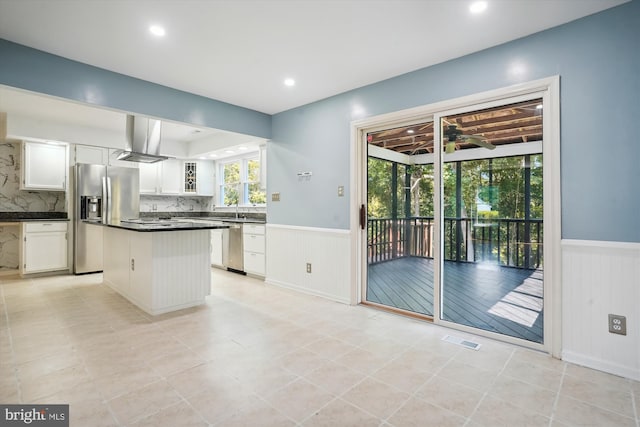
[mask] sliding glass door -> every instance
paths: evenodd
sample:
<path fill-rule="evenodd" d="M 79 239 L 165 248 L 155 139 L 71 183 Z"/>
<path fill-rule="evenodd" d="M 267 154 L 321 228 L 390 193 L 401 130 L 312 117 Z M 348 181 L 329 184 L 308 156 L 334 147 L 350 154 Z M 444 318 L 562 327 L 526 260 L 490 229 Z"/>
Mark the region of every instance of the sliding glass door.
<path fill-rule="evenodd" d="M 441 116 L 441 186 L 442 190 L 441 227 L 442 256 L 441 264 L 440 320 L 543 344 L 543 207 L 542 100 L 537 98 L 511 104 Z"/>
<path fill-rule="evenodd" d="M 433 221 L 433 122 L 426 122 L 368 133 L 367 182 L 367 271 L 366 301 L 419 315 L 432 316 L 434 303 L 433 285 L 434 272 L 433 239 L 435 229 Z"/>
<path fill-rule="evenodd" d="M 439 323 L 472 330 L 481 330 L 539 344 L 544 343 L 543 324 L 544 286 L 543 231 L 543 98 L 531 95 L 483 105 L 479 108 L 468 107 L 436 114 L 420 123 L 367 132 L 366 279 L 363 301 L 392 309 L 430 318 Z"/>

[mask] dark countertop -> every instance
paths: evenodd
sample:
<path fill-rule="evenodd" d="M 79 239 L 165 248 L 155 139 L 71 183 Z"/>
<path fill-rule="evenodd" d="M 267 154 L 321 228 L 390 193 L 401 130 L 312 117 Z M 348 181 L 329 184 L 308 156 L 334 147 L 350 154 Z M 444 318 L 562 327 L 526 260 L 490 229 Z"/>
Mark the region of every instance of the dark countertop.
<path fill-rule="evenodd" d="M 6 219 L 0 218 L 0 222 L 3 223 L 11 223 L 34 222 L 50 222 L 69 221 L 69 219 L 67 218 L 34 218 L 12 219 Z"/>
<path fill-rule="evenodd" d="M 0 222 L 14 222 L 37 221 L 67 221 L 69 220 L 66 212 L 6 212 L 0 212 Z"/>
<path fill-rule="evenodd" d="M 146 219 L 170 218 L 182 220 L 187 220 L 191 219 L 198 220 L 205 220 L 231 222 L 244 223 L 253 223 L 262 224 L 266 223 L 266 214 L 262 213 L 246 212 L 239 213 L 240 217 L 235 219 L 235 213 L 223 212 L 187 211 L 189 212 L 141 212 L 139 217 Z"/>
<path fill-rule="evenodd" d="M 178 221 L 165 221 L 125 222 L 114 222 L 107 224 L 98 221 L 86 220 L 82 222 L 90 224 L 140 232 L 176 231 L 195 230 L 224 229 L 229 228 L 229 226 L 221 223 L 210 222 L 206 223 L 202 222 L 192 222 L 184 220 Z"/>
<path fill-rule="evenodd" d="M 219 221 L 231 223 L 244 223 L 265 224 L 264 220 L 252 218 L 245 218 L 223 217 L 181 217 L 177 216 L 172 218 L 182 221 L 187 221 L 193 219 L 199 221 L 206 221 L 219 222 Z"/>

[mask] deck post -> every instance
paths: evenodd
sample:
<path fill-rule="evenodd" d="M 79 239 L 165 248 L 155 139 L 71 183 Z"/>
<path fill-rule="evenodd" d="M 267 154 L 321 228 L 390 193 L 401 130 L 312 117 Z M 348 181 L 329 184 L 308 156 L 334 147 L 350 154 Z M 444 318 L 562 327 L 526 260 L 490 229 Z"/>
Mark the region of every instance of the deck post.
<path fill-rule="evenodd" d="M 461 220 L 462 210 L 462 193 L 461 189 L 462 185 L 462 162 L 458 161 L 456 163 L 456 231 L 456 251 L 455 258 L 456 262 L 460 262 L 460 255 L 462 248 L 462 224 Z"/>
<path fill-rule="evenodd" d="M 411 214 L 411 177 L 412 173 L 411 166 L 405 165 L 405 177 L 404 182 L 405 196 L 404 211 L 405 215 L 404 224 L 405 229 L 404 238 L 405 236 L 403 256 L 413 253 L 412 245 L 414 239 L 412 233 L 413 228 L 410 220 Z"/>
<path fill-rule="evenodd" d="M 398 229 L 397 225 L 398 211 L 398 196 L 397 192 L 398 188 L 398 163 L 393 161 L 392 166 L 392 178 L 391 182 L 392 200 L 392 222 L 391 231 L 392 253 L 392 259 L 397 258 L 398 240 Z"/>
<path fill-rule="evenodd" d="M 531 241 L 530 220 L 531 214 L 530 210 L 531 204 L 531 172 L 530 155 L 524 155 L 524 167 L 523 171 L 524 177 L 524 213 L 525 217 L 523 243 L 524 241 L 524 268 L 530 268 Z"/>

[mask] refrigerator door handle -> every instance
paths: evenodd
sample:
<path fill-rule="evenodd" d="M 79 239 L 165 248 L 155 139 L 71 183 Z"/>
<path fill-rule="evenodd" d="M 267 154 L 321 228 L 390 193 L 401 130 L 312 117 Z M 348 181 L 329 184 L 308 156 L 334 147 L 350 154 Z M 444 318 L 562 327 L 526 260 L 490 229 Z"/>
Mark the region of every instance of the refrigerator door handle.
<path fill-rule="evenodd" d="M 102 177 L 102 222 L 107 223 L 109 222 L 109 218 L 106 218 L 110 208 L 109 206 L 110 202 L 110 183 L 108 177 Z"/>

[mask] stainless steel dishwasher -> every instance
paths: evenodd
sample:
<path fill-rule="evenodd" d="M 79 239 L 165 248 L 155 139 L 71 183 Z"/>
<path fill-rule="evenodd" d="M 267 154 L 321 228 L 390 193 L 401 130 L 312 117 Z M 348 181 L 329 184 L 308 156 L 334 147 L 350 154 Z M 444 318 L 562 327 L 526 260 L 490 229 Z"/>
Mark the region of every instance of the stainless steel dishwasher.
<path fill-rule="evenodd" d="M 243 261 L 243 235 L 242 224 L 234 223 L 227 223 L 229 226 L 226 242 L 223 241 L 223 265 L 229 270 L 239 272 L 243 272 L 244 268 Z"/>

